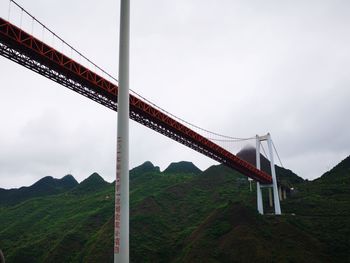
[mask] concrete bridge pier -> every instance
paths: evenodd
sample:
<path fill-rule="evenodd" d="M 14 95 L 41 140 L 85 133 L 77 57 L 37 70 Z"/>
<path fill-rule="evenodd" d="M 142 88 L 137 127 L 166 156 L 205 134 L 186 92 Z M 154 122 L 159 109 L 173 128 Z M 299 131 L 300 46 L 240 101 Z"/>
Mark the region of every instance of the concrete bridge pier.
<path fill-rule="evenodd" d="M 281 186 L 278 187 L 279 193 L 280 202 L 281 201 L 286 200 L 287 198 L 287 189 Z"/>
<path fill-rule="evenodd" d="M 282 187 L 280 186 L 278 186 L 279 198 L 281 202 L 283 200 Z"/>
<path fill-rule="evenodd" d="M 273 203 L 272 190 L 271 188 L 268 188 L 269 198 L 269 205 L 272 209 L 273 206 Z"/>
<path fill-rule="evenodd" d="M 264 214 L 263 207 L 263 203 L 262 196 L 261 187 L 259 182 L 257 182 L 257 204 L 258 212 L 263 215 Z M 260 140 L 259 142 L 257 138 L 256 151 L 256 165 L 257 169 L 261 170 L 260 153 Z"/>

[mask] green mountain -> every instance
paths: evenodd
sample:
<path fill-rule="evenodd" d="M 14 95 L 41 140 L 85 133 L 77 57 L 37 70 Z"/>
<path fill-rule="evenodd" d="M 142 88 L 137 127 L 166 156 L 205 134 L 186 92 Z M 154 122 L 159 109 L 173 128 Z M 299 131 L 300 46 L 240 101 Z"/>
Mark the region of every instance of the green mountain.
<path fill-rule="evenodd" d="M 350 178 L 350 156 L 349 156 L 346 158 L 341 162 L 329 171 L 322 175 L 318 180 L 321 181 L 330 181 L 330 183 L 337 181 L 338 182 L 342 182 L 344 183 L 349 182 Z"/>
<path fill-rule="evenodd" d="M 130 170 L 129 177 L 130 175 L 130 180 L 132 180 L 138 176 L 142 176 L 149 173 L 160 173 L 160 169 L 159 167 L 155 167 L 151 162 L 147 161 L 141 165 Z"/>
<path fill-rule="evenodd" d="M 195 166 L 188 163 L 178 163 L 162 172 L 149 161 L 130 171 L 130 240 L 131 262 L 285 262 L 349 262 L 350 210 L 349 166 L 347 160 L 319 179 L 311 182 L 304 180 L 295 184 L 295 190 L 290 198 L 281 202 L 283 216 L 259 215 L 256 211 L 256 189 L 250 192 L 247 178 L 222 165 L 213 166 L 200 173 Z M 114 185 L 106 182 L 96 173 L 72 188 L 57 194 L 31 197 L 27 197 L 19 203 L 0 205 L 0 247 L 4 252 L 7 262 L 21 263 L 44 262 L 113 262 L 113 237 Z M 296 180 L 295 174 L 282 169 L 290 183 Z M 329 178 L 343 178 L 334 180 Z"/>
<path fill-rule="evenodd" d="M 110 184 L 103 179 L 99 174 L 95 173 L 92 173 L 88 178 L 84 180 L 76 187 L 72 190 L 72 193 L 79 194 L 77 193 L 84 194 L 95 193 L 99 191 L 100 190 L 102 190 L 109 186 Z"/>
<path fill-rule="evenodd" d="M 192 163 L 191 162 L 181 161 L 182 162 L 172 163 L 164 170 L 165 175 L 166 174 L 184 174 L 182 173 L 192 174 L 197 175 L 195 174 L 200 174 L 202 171 L 198 168 Z"/>
<path fill-rule="evenodd" d="M 293 196 L 284 203 L 284 211 L 290 213 L 295 213 L 296 215 L 294 222 L 299 228 L 303 229 L 327 245 L 326 252 L 332 256 L 332 262 L 350 262 L 350 256 L 348 252 L 350 249 L 350 168 L 350 156 L 349 156 L 329 171 L 314 181 L 308 181 L 298 186 L 297 191 Z"/>
<path fill-rule="evenodd" d="M 257 214 L 255 210 L 239 203 L 229 203 L 225 206 L 213 211 L 199 227 L 187 238 L 185 252 L 180 262 L 203 262 L 203 257 L 211 260 L 208 262 L 314 262 L 323 262 L 330 261 L 329 256 L 323 252 L 326 246 L 309 234 L 301 230 L 290 223 L 288 218 L 270 217 L 266 218 Z"/>
<path fill-rule="evenodd" d="M 36 197 L 47 196 L 62 193 L 71 189 L 77 186 L 78 182 L 74 178 L 72 175 L 67 175 L 60 179 L 56 179 L 50 176 L 45 177 L 41 179 L 32 185 L 28 187 L 22 187 L 18 189 L 10 189 L 8 190 L 0 188 L 0 205 L 13 205 L 21 202 L 28 199 Z"/>

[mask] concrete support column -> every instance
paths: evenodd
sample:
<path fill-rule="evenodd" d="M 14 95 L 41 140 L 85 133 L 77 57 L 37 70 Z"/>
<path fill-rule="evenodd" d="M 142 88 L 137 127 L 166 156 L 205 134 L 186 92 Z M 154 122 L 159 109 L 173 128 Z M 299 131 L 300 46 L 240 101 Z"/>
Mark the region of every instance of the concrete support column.
<path fill-rule="evenodd" d="M 281 210 L 279 197 L 277 184 L 277 180 L 276 176 L 274 160 L 273 155 L 272 143 L 271 139 L 271 135 L 268 133 L 267 137 L 268 149 L 269 147 L 270 163 L 272 176 L 273 186 L 274 204 L 275 210 L 275 214 L 277 215 L 281 215 Z"/>
<path fill-rule="evenodd" d="M 278 186 L 279 198 L 281 202 L 283 199 L 282 191 L 282 187 L 280 186 Z"/>
<path fill-rule="evenodd" d="M 264 213 L 263 208 L 262 193 L 261 189 L 260 184 L 261 183 L 257 182 L 257 208 L 259 213 L 263 215 Z"/>
<path fill-rule="evenodd" d="M 272 207 L 273 207 L 273 201 L 272 192 L 272 188 L 268 188 L 269 196 L 269 206 Z"/>
<path fill-rule="evenodd" d="M 286 200 L 287 198 L 286 188 L 285 190 L 283 187 L 283 199 Z"/>
<path fill-rule="evenodd" d="M 263 205 L 262 194 L 260 184 L 261 183 L 257 182 L 257 208 L 259 213 L 263 215 L 264 213 L 263 209 Z M 261 167 L 260 160 L 260 141 L 258 135 L 256 135 L 256 167 L 259 171 Z"/>

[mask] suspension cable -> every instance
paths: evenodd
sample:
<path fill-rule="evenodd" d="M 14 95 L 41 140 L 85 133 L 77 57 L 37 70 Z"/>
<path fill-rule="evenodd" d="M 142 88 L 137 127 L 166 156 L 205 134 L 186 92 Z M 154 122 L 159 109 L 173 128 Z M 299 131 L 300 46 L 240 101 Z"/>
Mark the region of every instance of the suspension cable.
<path fill-rule="evenodd" d="M 278 158 L 282 168 L 284 168 L 284 167 L 281 160 L 276 148 L 274 143 L 271 139 L 272 143 L 272 144 Z"/>
<path fill-rule="evenodd" d="M 55 37 L 61 41 L 79 55 L 83 58 L 88 62 L 94 66 L 109 77 L 117 82 L 118 82 L 118 80 L 110 74 L 96 64 L 81 53 L 55 33 L 51 30 L 45 25 L 40 21 L 33 16 L 25 9 L 14 0 L 10 0 L 10 4 L 12 2 L 19 8 L 34 20 L 49 32 Z"/>
<path fill-rule="evenodd" d="M 153 106 L 154 106 L 162 111 L 167 114 L 193 127 L 205 132 L 221 137 L 229 139 L 231 139 L 227 141 L 237 141 L 250 140 L 256 138 L 254 137 L 242 138 L 229 136 L 225 135 L 210 131 L 206 129 L 200 127 L 181 118 L 175 115 L 160 107 L 141 95 L 136 92 L 132 90 L 131 90 L 132 92 L 141 98 L 146 101 Z M 220 141 L 220 139 L 217 139 L 217 141 Z M 210 140 L 214 140 L 216 139 L 212 139 Z"/>
<path fill-rule="evenodd" d="M 236 142 L 247 141 L 255 139 L 254 137 L 248 138 L 241 138 L 225 139 L 221 139 L 211 138 L 207 137 L 207 139 L 209 139 L 213 141 L 224 142 Z M 225 138 L 230 136 L 228 136 L 222 135 L 223 136 L 220 136 Z M 216 134 L 215 133 L 208 131 L 209 132 L 212 134 Z M 205 131 L 207 130 L 201 129 Z M 191 123 L 190 125 L 192 125 Z"/>
<path fill-rule="evenodd" d="M 174 118 L 203 132 L 209 133 L 211 134 L 225 139 L 210 139 L 216 141 L 229 142 L 244 141 L 248 140 L 255 139 L 255 137 L 242 138 L 229 136 L 214 132 L 208 130 L 198 126 L 183 119 L 167 111 L 144 97 L 135 91 L 131 89 L 129 90 L 137 96 L 158 109 L 164 113 Z M 9 13 L 10 11 L 11 3 L 13 3 L 25 13 L 29 16 L 46 30 L 53 35 L 53 40 L 55 37 L 77 54 L 103 73 L 110 78 L 118 83 L 118 79 L 96 64 L 64 40 L 45 25 L 31 14 L 14 0 L 9 0 Z M 32 24 L 32 31 L 34 26 Z"/>
<path fill-rule="evenodd" d="M 265 158 L 269 160 L 269 159 L 264 148 L 263 144 L 260 142 L 260 144 L 263 150 Z"/>

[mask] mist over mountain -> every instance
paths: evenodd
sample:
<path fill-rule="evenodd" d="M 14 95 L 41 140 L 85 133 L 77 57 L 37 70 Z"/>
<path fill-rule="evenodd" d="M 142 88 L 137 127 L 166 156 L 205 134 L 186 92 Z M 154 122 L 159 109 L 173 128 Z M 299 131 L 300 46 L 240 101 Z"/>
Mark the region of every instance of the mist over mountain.
<path fill-rule="evenodd" d="M 283 184 L 289 186 L 289 187 L 293 187 L 293 185 L 298 184 L 304 182 L 304 179 L 300 177 L 290 170 L 279 166 L 275 164 L 275 168 L 276 172 L 277 180 Z M 237 155 L 240 158 L 250 163 L 255 166 L 256 166 L 256 149 L 252 147 L 247 147 L 238 152 Z M 262 154 L 260 154 L 261 171 L 262 170 L 271 175 L 271 168 L 270 161 Z"/>

